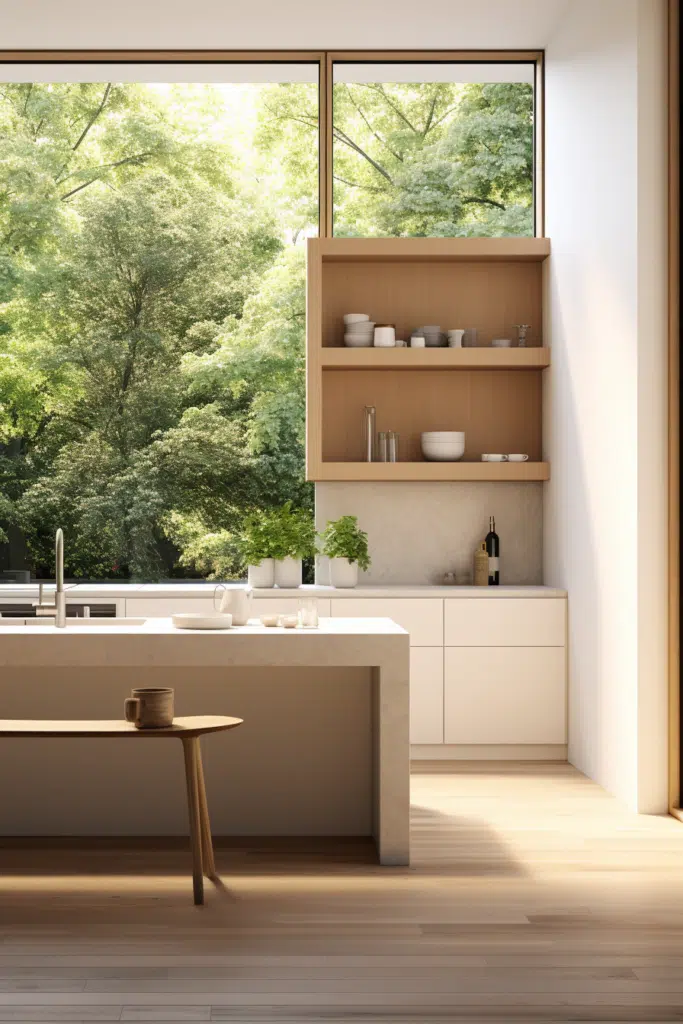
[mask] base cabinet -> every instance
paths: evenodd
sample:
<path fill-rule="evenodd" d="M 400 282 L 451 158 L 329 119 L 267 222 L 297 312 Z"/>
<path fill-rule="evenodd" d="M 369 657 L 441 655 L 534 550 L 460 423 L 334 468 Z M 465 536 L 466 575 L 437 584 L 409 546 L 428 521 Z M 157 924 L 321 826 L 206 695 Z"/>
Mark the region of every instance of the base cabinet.
<path fill-rule="evenodd" d="M 443 647 L 434 647 L 424 648 L 412 647 L 410 653 L 410 743 L 415 744 L 444 744 L 444 680 Z"/>
<path fill-rule="evenodd" d="M 444 743 L 450 744 L 566 744 L 565 647 L 446 647 L 444 661 Z"/>

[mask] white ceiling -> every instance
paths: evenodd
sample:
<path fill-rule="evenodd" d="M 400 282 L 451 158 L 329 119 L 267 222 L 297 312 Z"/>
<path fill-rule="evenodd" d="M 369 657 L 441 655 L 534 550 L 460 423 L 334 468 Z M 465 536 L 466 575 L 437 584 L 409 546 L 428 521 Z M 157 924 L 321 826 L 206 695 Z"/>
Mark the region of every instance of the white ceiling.
<path fill-rule="evenodd" d="M 117 0 L 113 3 L 87 3 L 83 0 L 0 0 L 0 46 L 4 49 L 172 48 L 279 49 L 393 49 L 544 48 L 565 8 L 574 0 L 348 0 L 258 0 L 249 4 L 235 0 Z"/>

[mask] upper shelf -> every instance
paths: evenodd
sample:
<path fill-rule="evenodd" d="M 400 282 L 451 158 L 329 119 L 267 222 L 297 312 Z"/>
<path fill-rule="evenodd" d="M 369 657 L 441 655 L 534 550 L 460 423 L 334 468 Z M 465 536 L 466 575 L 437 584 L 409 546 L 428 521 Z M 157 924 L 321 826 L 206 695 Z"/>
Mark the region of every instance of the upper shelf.
<path fill-rule="evenodd" d="M 394 262 L 416 261 L 512 261 L 543 262 L 550 254 L 550 238 L 506 237 L 502 238 L 386 238 L 369 239 L 323 238 L 309 240 L 309 249 L 316 250 L 324 262 L 369 261 Z"/>
<path fill-rule="evenodd" d="M 443 347 L 418 349 L 407 348 L 350 348 L 338 347 L 322 347 L 320 359 L 323 368 L 355 370 L 360 369 L 541 369 L 550 366 L 550 350 L 546 347 L 510 348 L 504 349 L 481 347 L 451 349 Z"/>

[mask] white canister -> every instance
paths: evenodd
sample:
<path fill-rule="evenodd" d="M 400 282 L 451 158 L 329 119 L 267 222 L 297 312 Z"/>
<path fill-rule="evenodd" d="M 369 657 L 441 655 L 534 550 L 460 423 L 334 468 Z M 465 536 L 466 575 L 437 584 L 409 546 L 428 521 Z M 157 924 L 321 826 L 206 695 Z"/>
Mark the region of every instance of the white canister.
<path fill-rule="evenodd" d="M 388 325 L 382 325 L 374 328 L 374 347 L 395 347 L 395 327 Z"/>
<path fill-rule="evenodd" d="M 248 566 L 248 582 L 251 587 L 256 588 L 272 588 L 274 585 L 274 560 L 271 558 L 266 558 L 257 564 Z"/>
<path fill-rule="evenodd" d="M 424 336 L 420 335 L 413 335 L 410 340 L 410 348 L 425 348 L 425 340 Z"/>
<path fill-rule="evenodd" d="M 297 588 L 301 586 L 302 582 L 302 560 L 291 557 L 285 557 L 287 558 L 274 560 L 274 582 L 277 587 L 282 588 Z"/>
<path fill-rule="evenodd" d="M 352 562 L 345 558 L 332 558 L 329 560 L 330 582 L 333 587 L 342 588 L 353 588 L 357 585 L 358 579 L 358 566 L 356 562 Z"/>

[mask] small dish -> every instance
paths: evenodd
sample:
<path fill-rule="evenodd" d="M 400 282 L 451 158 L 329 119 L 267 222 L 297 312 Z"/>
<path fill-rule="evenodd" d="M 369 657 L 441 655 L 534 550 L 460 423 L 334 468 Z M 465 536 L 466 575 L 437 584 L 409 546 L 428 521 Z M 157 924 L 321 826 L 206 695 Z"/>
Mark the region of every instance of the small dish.
<path fill-rule="evenodd" d="M 232 627 L 233 614 L 217 613 L 182 613 L 171 616 L 172 625 L 176 628 L 181 629 L 208 630 L 215 630 L 228 629 Z"/>
<path fill-rule="evenodd" d="M 528 454 L 508 454 L 506 459 L 510 462 L 523 462 L 528 461 L 529 457 Z"/>
<path fill-rule="evenodd" d="M 265 627 L 278 627 L 280 615 L 270 615 L 264 615 L 260 616 L 260 620 L 261 624 Z"/>
<path fill-rule="evenodd" d="M 508 461 L 508 457 L 506 454 L 494 453 L 488 453 L 483 455 L 482 453 L 481 460 L 485 462 L 504 462 Z"/>
<path fill-rule="evenodd" d="M 285 628 L 295 628 L 298 624 L 298 615 L 282 615 L 278 616 L 278 626 Z"/>

